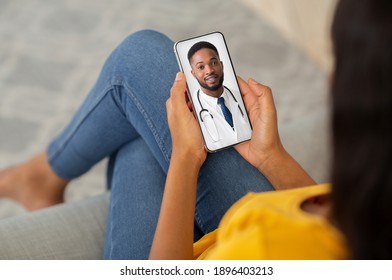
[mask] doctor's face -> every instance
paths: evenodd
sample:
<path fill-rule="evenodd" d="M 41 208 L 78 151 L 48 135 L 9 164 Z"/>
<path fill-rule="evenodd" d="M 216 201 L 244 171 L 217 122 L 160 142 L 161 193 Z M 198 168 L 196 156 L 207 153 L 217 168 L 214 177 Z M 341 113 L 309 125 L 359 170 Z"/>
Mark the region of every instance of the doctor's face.
<path fill-rule="evenodd" d="M 224 77 L 223 70 L 223 64 L 220 60 L 218 54 L 214 50 L 207 48 L 203 48 L 198 51 L 193 55 L 191 60 L 192 74 L 197 80 L 200 85 L 204 90 L 203 90 L 206 94 L 214 97 L 218 97 L 222 94 L 223 90 L 223 81 Z"/>

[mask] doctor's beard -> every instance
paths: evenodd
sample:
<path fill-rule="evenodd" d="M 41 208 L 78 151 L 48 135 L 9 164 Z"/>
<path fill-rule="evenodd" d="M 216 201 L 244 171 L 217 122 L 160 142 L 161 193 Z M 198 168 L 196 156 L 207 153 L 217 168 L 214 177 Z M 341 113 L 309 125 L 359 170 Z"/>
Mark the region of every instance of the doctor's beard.
<path fill-rule="evenodd" d="M 222 87 L 224 79 L 224 75 L 222 72 L 222 75 L 220 79 L 218 84 L 214 86 L 209 86 L 205 83 L 201 82 L 202 81 L 197 80 L 199 84 L 201 87 L 210 91 L 216 91 L 220 88 Z"/>

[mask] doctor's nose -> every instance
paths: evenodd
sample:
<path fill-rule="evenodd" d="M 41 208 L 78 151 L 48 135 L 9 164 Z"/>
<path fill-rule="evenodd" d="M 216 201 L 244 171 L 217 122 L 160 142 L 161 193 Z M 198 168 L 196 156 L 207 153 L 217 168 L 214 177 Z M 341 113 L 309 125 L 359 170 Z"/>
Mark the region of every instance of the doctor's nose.
<path fill-rule="evenodd" d="M 213 73 L 214 71 L 213 67 L 212 67 L 208 65 L 206 66 L 205 67 L 205 74 L 208 74 L 206 75 Z"/>

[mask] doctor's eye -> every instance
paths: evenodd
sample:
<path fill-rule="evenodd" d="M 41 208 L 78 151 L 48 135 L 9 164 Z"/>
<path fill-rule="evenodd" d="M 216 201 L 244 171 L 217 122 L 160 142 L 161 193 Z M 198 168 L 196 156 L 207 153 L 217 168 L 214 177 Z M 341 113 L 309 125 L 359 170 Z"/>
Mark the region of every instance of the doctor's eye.
<path fill-rule="evenodd" d="M 197 68 L 197 69 L 202 70 L 204 70 L 205 66 L 203 65 L 199 65 Z"/>
<path fill-rule="evenodd" d="M 210 65 L 213 66 L 217 66 L 219 63 L 219 61 L 215 58 L 214 58 L 210 60 Z"/>

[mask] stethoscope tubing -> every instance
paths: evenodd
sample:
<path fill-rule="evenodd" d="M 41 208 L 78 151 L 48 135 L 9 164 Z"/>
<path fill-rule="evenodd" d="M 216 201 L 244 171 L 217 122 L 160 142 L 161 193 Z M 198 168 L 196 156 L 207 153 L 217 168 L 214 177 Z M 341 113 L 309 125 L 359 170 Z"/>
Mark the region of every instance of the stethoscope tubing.
<path fill-rule="evenodd" d="M 210 115 L 213 120 L 213 115 L 210 113 L 209 113 L 208 109 L 206 109 L 204 108 L 200 99 L 200 88 L 197 92 L 197 98 L 200 105 L 201 111 L 200 109 L 199 116 L 202 122 L 204 122 L 202 117 L 201 115 L 204 111 L 210 114 Z M 237 100 L 234 95 L 231 91 L 230 89 L 225 86 L 223 87 L 229 92 L 233 99 L 237 104 L 243 118 L 244 116 L 244 114 L 242 110 L 237 101 Z"/>

